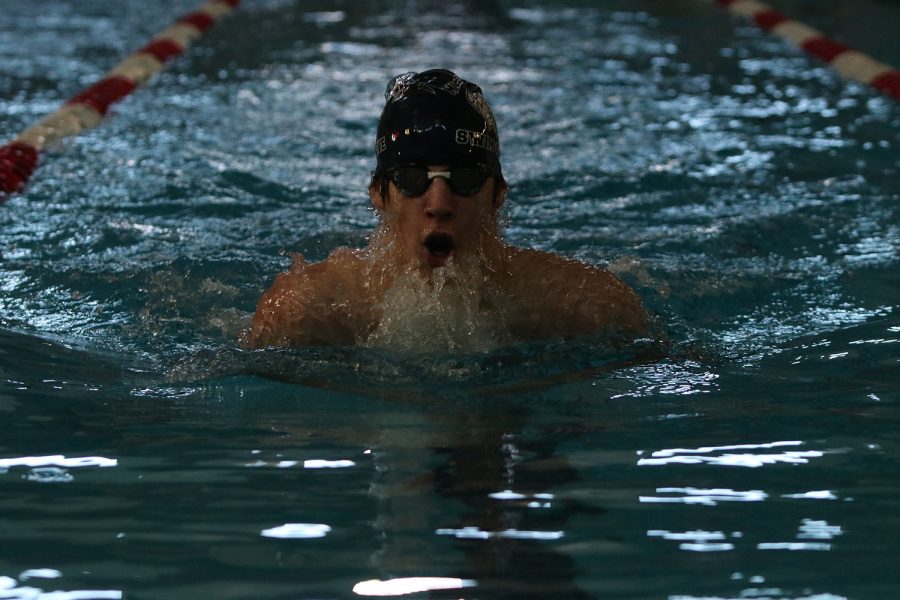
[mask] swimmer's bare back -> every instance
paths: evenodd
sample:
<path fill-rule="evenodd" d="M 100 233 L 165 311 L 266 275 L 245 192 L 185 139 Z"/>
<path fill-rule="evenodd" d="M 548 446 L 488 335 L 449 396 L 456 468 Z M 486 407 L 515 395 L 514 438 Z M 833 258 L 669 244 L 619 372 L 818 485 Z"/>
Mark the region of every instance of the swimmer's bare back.
<path fill-rule="evenodd" d="M 506 246 L 501 264 L 486 270 L 482 283 L 490 288 L 497 319 L 501 319 L 514 342 L 561 338 L 566 339 L 595 334 L 607 334 L 621 338 L 636 339 L 647 335 L 647 315 L 637 295 L 620 279 L 609 271 L 549 253 Z M 244 344 L 248 347 L 363 344 L 383 319 L 381 306 L 385 292 L 391 286 L 390 273 L 374 264 L 371 252 L 343 248 L 335 251 L 323 262 L 310 264 L 297 254 L 290 271 L 278 275 L 273 284 L 260 300 L 251 327 L 244 336 Z"/>

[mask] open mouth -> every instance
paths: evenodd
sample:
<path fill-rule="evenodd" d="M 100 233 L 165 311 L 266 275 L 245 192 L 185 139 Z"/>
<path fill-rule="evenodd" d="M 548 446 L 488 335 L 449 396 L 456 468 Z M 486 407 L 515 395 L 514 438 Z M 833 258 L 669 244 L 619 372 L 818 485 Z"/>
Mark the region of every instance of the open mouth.
<path fill-rule="evenodd" d="M 423 242 L 425 249 L 431 256 L 444 258 L 449 256 L 456 246 L 453 238 L 450 234 L 434 232 L 428 235 Z"/>

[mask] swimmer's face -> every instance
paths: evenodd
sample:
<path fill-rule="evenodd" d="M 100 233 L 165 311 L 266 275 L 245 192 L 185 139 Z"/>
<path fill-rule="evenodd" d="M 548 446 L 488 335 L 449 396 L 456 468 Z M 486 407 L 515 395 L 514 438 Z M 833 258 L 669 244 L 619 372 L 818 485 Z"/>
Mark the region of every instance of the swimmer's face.
<path fill-rule="evenodd" d="M 455 192 L 444 177 L 432 177 L 429 187 L 419 196 L 406 196 L 392 181 L 387 187 L 387 198 L 382 198 L 380 185 L 370 188 L 370 195 L 374 204 L 381 214 L 398 259 L 402 264 L 414 266 L 424 273 L 443 266 L 450 260 L 476 257 L 483 252 L 486 241 L 497 237 L 497 212 L 502 204 L 506 190 L 501 188 L 495 196 L 495 179 L 489 176 L 478 191 L 471 195 L 462 195 Z M 448 171 L 452 169 L 445 165 L 430 165 L 428 171 Z"/>

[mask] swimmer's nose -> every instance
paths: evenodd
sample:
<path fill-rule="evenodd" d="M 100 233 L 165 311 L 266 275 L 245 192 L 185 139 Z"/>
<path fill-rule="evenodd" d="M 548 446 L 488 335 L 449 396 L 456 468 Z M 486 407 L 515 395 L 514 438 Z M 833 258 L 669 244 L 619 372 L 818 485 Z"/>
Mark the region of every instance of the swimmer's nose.
<path fill-rule="evenodd" d="M 435 177 L 426 193 L 425 204 L 425 210 L 426 216 L 440 221 L 451 219 L 454 215 L 454 195 L 447 182 L 443 177 Z"/>

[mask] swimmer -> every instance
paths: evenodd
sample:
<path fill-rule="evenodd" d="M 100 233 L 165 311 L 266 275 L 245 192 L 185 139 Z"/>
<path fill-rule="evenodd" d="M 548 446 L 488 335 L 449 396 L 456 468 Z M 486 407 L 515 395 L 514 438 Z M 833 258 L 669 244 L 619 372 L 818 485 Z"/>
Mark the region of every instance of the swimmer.
<path fill-rule="evenodd" d="M 500 143 L 495 120 L 480 88 L 444 69 L 399 75 L 389 84 L 376 135 L 376 166 L 367 192 L 380 220 L 365 249 L 338 248 L 323 262 L 309 263 L 297 254 L 289 271 L 278 275 L 259 301 L 252 323 L 243 340 L 247 347 L 326 345 L 362 345 L 441 350 L 486 350 L 510 343 L 598 334 L 627 341 L 646 336 L 648 319 L 639 297 L 622 280 L 607 270 L 546 252 L 512 246 L 504 241 L 497 219 L 508 189 L 500 165 Z"/>

